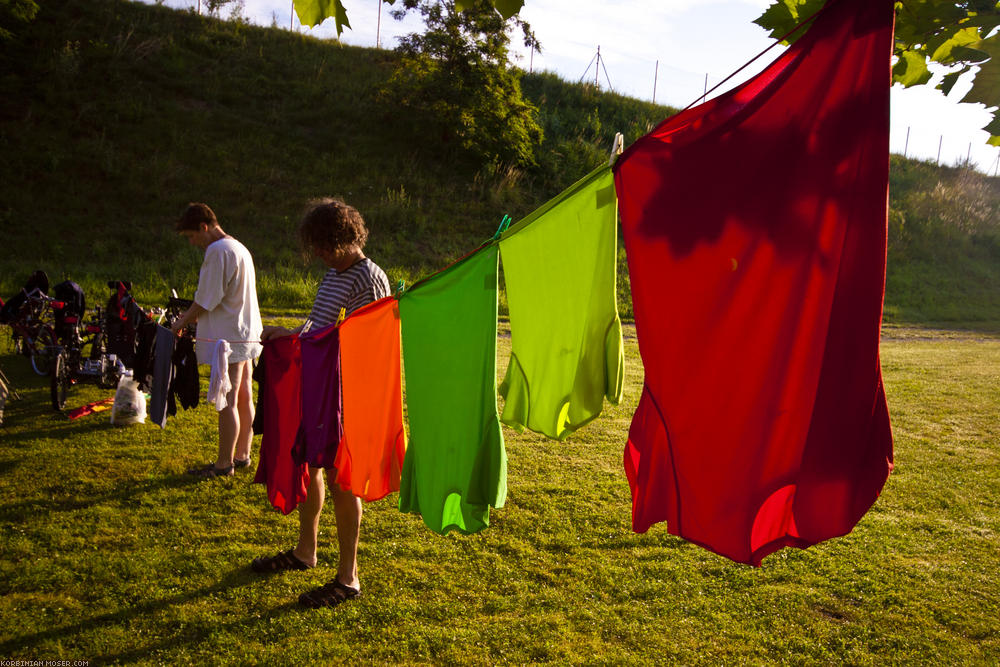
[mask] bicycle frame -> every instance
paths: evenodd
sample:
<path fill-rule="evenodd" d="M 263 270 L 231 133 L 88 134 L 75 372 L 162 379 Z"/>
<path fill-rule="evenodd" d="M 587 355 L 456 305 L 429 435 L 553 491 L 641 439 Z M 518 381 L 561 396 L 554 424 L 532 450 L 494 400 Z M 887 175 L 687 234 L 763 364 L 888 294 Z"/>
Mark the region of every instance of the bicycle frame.
<path fill-rule="evenodd" d="M 48 374 L 53 348 L 56 344 L 55 334 L 47 316 L 51 314 L 51 304 L 53 300 L 36 288 L 25 294 L 25 301 L 16 318 L 8 324 L 12 331 L 12 336 L 15 352 L 28 357 L 35 373 L 39 375 Z"/>

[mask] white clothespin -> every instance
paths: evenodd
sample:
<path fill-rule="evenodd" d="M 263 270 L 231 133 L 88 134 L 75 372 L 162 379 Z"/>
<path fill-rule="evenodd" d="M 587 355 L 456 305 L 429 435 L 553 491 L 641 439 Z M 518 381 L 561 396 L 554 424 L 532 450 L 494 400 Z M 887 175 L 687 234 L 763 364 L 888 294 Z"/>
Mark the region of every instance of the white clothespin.
<path fill-rule="evenodd" d="M 614 139 L 610 157 L 609 160 L 609 167 L 613 167 L 618 156 L 622 154 L 624 146 L 624 138 L 623 133 L 617 132 Z"/>

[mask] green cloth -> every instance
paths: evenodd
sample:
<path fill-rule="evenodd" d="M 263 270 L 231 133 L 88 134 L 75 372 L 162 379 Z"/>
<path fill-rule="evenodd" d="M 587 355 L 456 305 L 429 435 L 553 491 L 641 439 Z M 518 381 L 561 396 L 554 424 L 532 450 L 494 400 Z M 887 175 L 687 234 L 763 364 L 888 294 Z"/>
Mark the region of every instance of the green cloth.
<path fill-rule="evenodd" d="M 620 401 L 623 384 L 623 342 L 616 301 L 617 206 L 612 171 L 606 166 L 594 171 L 505 232 L 499 242 L 507 291 L 512 340 L 512 355 L 500 391 L 506 400 L 501 420 L 517 430 L 526 428 L 561 440 L 600 414 L 605 396 L 613 405 Z"/>
<path fill-rule="evenodd" d="M 420 513 L 427 527 L 443 535 L 453 529 L 472 534 L 488 526 L 490 506 L 502 508 L 506 497 L 506 455 L 497 410 L 496 364 L 498 248 L 493 242 L 446 269 L 414 285 L 399 298 L 402 336 L 406 401 L 410 433 L 409 446 L 404 460 L 400 488 L 400 511 Z"/>

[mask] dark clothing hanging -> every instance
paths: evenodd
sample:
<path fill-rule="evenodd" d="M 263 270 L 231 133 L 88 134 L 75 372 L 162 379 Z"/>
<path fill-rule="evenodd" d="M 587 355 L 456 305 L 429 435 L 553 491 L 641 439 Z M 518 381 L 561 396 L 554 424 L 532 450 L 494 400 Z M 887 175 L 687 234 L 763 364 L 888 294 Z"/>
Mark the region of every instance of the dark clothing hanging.
<path fill-rule="evenodd" d="M 168 397 L 168 415 L 176 415 L 176 403 L 178 400 L 184 409 L 196 408 L 199 402 L 200 382 L 196 355 L 193 340 L 188 337 L 181 337 L 177 339 L 172 357 L 173 367 L 173 379 Z"/>
<path fill-rule="evenodd" d="M 155 344 L 151 372 L 149 414 L 151 421 L 162 428 L 166 426 L 168 403 L 168 398 L 174 373 L 173 359 L 176 337 L 170 330 L 162 326 L 154 324 Z"/>

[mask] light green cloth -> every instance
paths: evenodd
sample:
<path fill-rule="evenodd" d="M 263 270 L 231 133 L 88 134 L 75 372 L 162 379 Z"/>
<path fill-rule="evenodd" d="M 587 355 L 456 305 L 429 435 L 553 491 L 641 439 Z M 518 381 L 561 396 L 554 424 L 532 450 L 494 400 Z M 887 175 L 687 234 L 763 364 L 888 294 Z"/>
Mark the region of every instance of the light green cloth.
<path fill-rule="evenodd" d="M 453 529 L 472 534 L 488 526 L 490 506 L 502 508 L 506 497 L 506 455 L 497 410 L 496 363 L 498 249 L 494 242 L 407 290 L 399 299 L 402 334 L 405 385 L 410 437 L 400 484 L 400 511 L 420 513 L 427 527 L 443 535 Z"/>
<path fill-rule="evenodd" d="M 611 168 L 602 166 L 505 232 L 499 242 L 506 284 L 512 339 L 512 355 L 500 391 L 506 400 L 501 418 L 504 423 L 519 430 L 526 428 L 561 440 L 600 414 L 605 396 L 613 405 L 620 401 L 623 384 L 623 342 L 616 301 L 617 202 Z"/>

